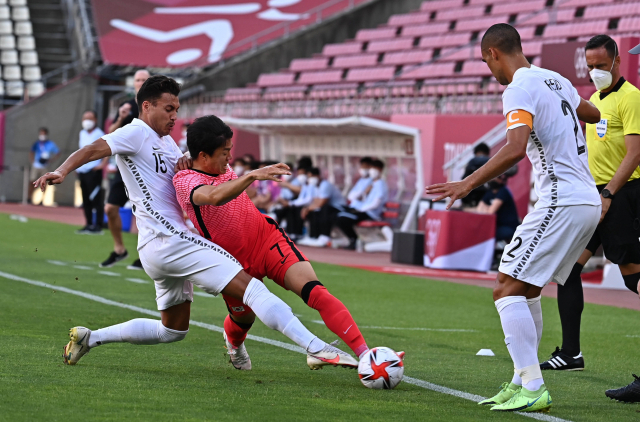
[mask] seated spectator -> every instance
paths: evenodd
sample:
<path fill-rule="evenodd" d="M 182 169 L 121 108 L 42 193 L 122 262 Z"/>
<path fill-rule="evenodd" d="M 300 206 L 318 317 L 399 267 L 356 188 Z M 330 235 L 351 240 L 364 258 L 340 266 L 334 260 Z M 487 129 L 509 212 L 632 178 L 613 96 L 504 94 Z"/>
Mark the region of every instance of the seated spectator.
<path fill-rule="evenodd" d="M 369 171 L 371 167 L 372 159 L 369 157 L 363 157 L 360 161 L 359 173 L 360 177 L 350 190 L 347 197 L 350 206 L 355 207 L 359 206 L 365 198 L 367 190 L 371 184 L 372 179 L 369 175 Z"/>
<path fill-rule="evenodd" d="M 283 175 L 281 178 L 280 191 L 273 208 L 273 211 L 276 217 L 276 221 L 281 225 L 288 211 L 289 206 L 289 202 L 298 197 L 287 187 L 289 184 L 299 186 L 300 183 L 297 178 L 298 174 L 296 171 L 292 171 L 292 175 Z M 286 163 L 292 170 L 294 167 L 292 163 Z"/>
<path fill-rule="evenodd" d="M 39 178 L 49 171 L 49 164 L 57 158 L 60 152 L 59 148 L 57 146 L 53 141 L 49 139 L 49 133 L 48 128 L 42 126 L 39 130 L 38 140 L 32 145 L 29 155 L 29 159 L 31 164 L 30 175 L 30 182 L 28 186 L 28 201 L 31 202 L 34 189 L 33 183 Z"/>
<path fill-rule="evenodd" d="M 474 149 L 474 157 L 468 162 L 462 179 L 466 178 L 485 164 L 489 160 L 490 148 L 484 143 L 479 143 Z M 461 199 L 463 207 L 476 207 L 483 197 L 487 190 L 486 186 L 483 185 L 471 191 L 465 198 Z"/>
<path fill-rule="evenodd" d="M 301 217 L 309 222 L 309 235 L 305 238 L 299 241 L 300 245 L 323 247 L 328 246 L 331 239 L 330 235 L 332 227 L 338 212 L 344 209 L 346 201 L 339 189 L 329 181 L 321 179 L 321 174 L 319 168 L 311 168 L 308 173 L 308 184 L 312 186 L 318 186 L 311 204 L 301 210 Z"/>
<path fill-rule="evenodd" d="M 488 190 L 476 208 L 476 212 L 484 214 L 496 214 L 496 241 L 510 242 L 516 229 L 519 224 L 519 219 L 514 199 L 509 189 L 506 185 L 509 176 L 506 173 L 490 181 Z"/>
<path fill-rule="evenodd" d="M 349 244 L 346 249 L 356 250 L 357 235 L 354 228 L 359 222 L 369 220 L 380 220 L 384 206 L 388 199 L 388 188 L 386 182 L 381 178 L 384 167 L 384 163 L 379 160 L 373 160 L 369 174 L 372 181 L 370 188 L 363 202 L 356 207 L 349 207 L 338 214 L 337 225 L 349 239 Z"/>
<path fill-rule="evenodd" d="M 237 158 L 232 162 L 232 166 L 231 167 L 238 177 L 241 177 L 245 172 L 245 168 L 246 164 L 245 161 L 241 158 Z"/>
<path fill-rule="evenodd" d="M 256 196 L 252 200 L 255 206 L 263 213 L 269 213 L 279 196 L 280 192 L 280 183 L 272 180 L 261 180 L 257 185 L 257 189 Z M 259 164 L 259 169 L 270 165 L 278 164 L 278 162 L 272 161 L 266 161 Z"/>

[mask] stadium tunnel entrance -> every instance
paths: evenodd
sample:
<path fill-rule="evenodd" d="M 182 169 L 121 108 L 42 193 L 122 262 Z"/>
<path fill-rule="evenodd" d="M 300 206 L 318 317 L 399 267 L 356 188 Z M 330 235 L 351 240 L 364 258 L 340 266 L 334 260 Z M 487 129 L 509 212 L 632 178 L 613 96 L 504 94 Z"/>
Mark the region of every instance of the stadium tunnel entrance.
<path fill-rule="evenodd" d="M 260 157 L 262 161 L 270 160 L 293 163 L 303 156 L 310 156 L 316 166 L 321 169 L 323 177 L 336 185 L 346 193 L 357 179 L 360 158 L 366 156 L 376 157 L 385 162 L 384 176 L 389 188 L 389 200 L 401 203 L 402 224 L 399 230 L 406 231 L 415 228 L 418 205 L 424 186 L 420 133 L 419 129 L 368 117 L 358 116 L 341 118 L 247 119 L 228 117 L 221 117 L 225 122 L 234 128 L 259 135 L 260 149 Z"/>

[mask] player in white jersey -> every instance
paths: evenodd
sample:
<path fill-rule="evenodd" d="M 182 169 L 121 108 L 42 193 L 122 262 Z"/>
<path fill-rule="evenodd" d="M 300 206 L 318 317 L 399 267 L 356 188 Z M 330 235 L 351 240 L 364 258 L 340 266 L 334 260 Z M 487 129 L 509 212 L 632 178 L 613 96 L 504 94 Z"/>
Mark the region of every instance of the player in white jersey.
<path fill-rule="evenodd" d="M 462 181 L 428 186 L 426 193 L 440 195 L 436 200 L 451 197 L 450 207 L 456 199 L 466 196 L 472 190 L 504 172 L 527 155 L 533 166 L 535 191 L 539 198 L 534 211 L 527 215 L 504 252 L 493 296 L 501 320 L 507 347 L 514 363 L 515 372 L 511 383 L 504 383 L 498 395 L 479 403 L 497 411 L 547 411 L 551 406 L 551 398 L 542 378 L 537 351 L 542 332 L 541 289 L 550 282 L 564 283 L 575 261 L 581 254 L 596 228 L 601 214 L 601 200 L 588 167 L 586 145 L 578 120 L 594 123 L 599 121 L 600 114 L 593 104 L 581 98 L 569 81 L 557 73 L 531 65 L 523 55 L 519 33 L 508 24 L 497 24 L 486 30 L 481 43 L 482 57 L 500 84 L 508 85 L 503 95 L 503 112 L 507 122 L 507 144 L 481 168 Z"/>
<path fill-rule="evenodd" d="M 358 363 L 350 355 L 322 341 L 306 329 L 283 301 L 268 291 L 262 282 L 246 274 L 235 258 L 219 246 L 189 231 L 185 224 L 172 181 L 176 169 L 186 169 L 187 164 L 175 142 L 169 135 L 177 117 L 180 86 L 173 79 L 163 76 L 153 76 L 148 79 L 138 91 L 137 100 L 140 110 L 140 118 L 72 154 L 58 169 L 39 178 L 34 184 L 44 191 L 46 184 L 61 184 L 68 174 L 86 162 L 114 155 L 132 203 L 139 231 L 138 242 L 139 255 L 145 271 L 155 282 L 157 306 L 161 313 L 161 320 L 136 319 L 120 324 L 92 331 L 84 327 L 75 327 L 70 330 L 70 341 L 64 348 L 64 362 L 73 366 L 90 349 L 107 343 L 124 342 L 135 344 L 147 344 L 168 343 L 184 339 L 189 329 L 190 306 L 193 299 L 193 283 L 211 295 L 223 293 L 240 301 L 251 308 L 264 324 L 281 332 L 316 358 L 328 364 L 356 367 Z M 274 167 L 269 172 L 262 172 L 262 180 L 278 180 L 280 175 L 291 173 Z"/>

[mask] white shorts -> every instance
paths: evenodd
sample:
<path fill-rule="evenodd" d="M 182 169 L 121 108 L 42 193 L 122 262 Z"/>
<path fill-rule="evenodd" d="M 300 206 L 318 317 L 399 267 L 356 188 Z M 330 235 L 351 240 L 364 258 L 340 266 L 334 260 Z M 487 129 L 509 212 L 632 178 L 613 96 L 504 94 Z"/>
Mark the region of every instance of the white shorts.
<path fill-rule="evenodd" d="M 139 256 L 145 271 L 154 281 L 156 292 L 156 299 L 158 310 L 164 310 L 187 301 L 193 301 L 193 284 L 213 295 L 218 295 L 227 285 L 242 269 L 241 265 L 225 250 L 219 246 L 199 236 L 189 232 L 185 232 L 178 235 L 168 236 L 158 236 L 147 243 L 139 251 Z"/>
<path fill-rule="evenodd" d="M 549 208 L 537 209 L 527 215 L 520 226 L 516 230 L 511 243 L 507 245 L 503 253 L 499 271 L 516 279 L 542 288 L 552 280 L 563 285 L 594 232 L 598 224 L 601 212 L 601 206 L 581 205 Z"/>

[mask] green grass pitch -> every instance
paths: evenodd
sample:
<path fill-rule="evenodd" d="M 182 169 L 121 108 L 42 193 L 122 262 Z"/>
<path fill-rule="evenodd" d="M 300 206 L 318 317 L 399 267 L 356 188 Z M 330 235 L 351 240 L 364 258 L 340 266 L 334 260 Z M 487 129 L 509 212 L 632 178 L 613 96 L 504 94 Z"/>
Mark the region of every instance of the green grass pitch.
<path fill-rule="evenodd" d="M 77 325 L 98 328 L 147 315 L 0 276 L 0 421 L 151 420 L 157 421 L 236 420 L 330 420 L 527 421 L 532 419 L 516 414 L 495 414 L 473 402 L 402 382 L 394 391 L 372 391 L 361 386 L 356 371 L 337 368 L 309 371 L 304 355 L 249 339 L 247 343 L 254 370 L 246 372 L 233 369 L 227 361 L 221 334 L 193 326 L 183 342 L 153 346 L 113 344 L 94 349 L 73 367 L 63 365 L 61 355 L 69 327 Z M 348 306 L 370 345 L 406 351 L 405 375 L 449 388 L 487 397 L 512 376 L 512 366 L 489 289 L 410 277 L 380 274 L 325 264 L 314 264 L 321 281 Z M 35 220 L 22 223 L 0 213 L 0 272 L 96 295 L 120 303 L 155 310 L 153 285 L 130 282 L 127 278 L 149 279 L 145 274 L 124 268 L 136 255 L 108 270 L 117 275 L 100 274 L 96 264 L 108 255 L 111 245 L 110 236 L 77 236 L 72 226 Z M 582 373 L 543 373 L 555 403 L 550 415 L 570 421 L 639 421 L 640 406 L 615 403 L 604 396 L 605 389 L 629 384 L 632 372 L 640 371 L 637 311 L 587 304 L 583 321 L 583 350 L 588 368 Z M 320 316 L 294 295 L 267 281 L 268 288 L 286 301 L 310 329 L 328 342 L 337 338 L 324 325 L 316 323 Z M 195 296 L 191 320 L 221 326 L 227 310 L 221 298 Z M 555 299 L 543 298 L 545 328 L 539 356 L 544 359 L 560 342 L 560 329 Z M 250 333 L 289 343 L 285 337 L 257 322 Z M 496 357 L 476 357 L 480 348 L 492 348 Z M 135 251 L 135 237 L 125 237 L 130 252 Z M 432 331 L 423 329 L 457 329 L 469 331 Z M 59 261 L 67 265 L 52 265 L 49 260 Z"/>

